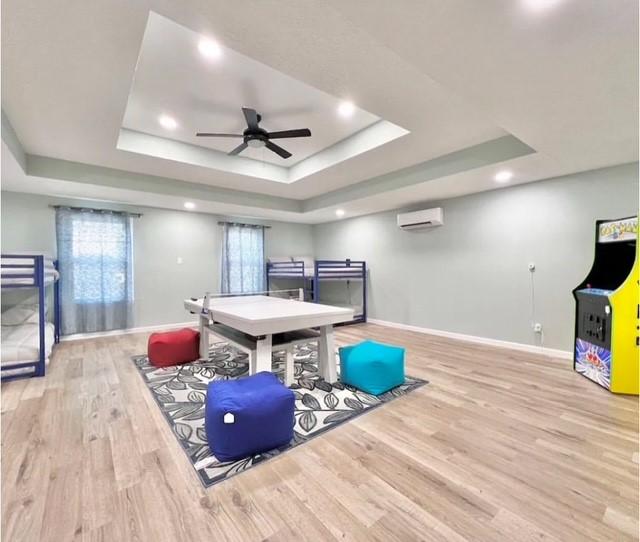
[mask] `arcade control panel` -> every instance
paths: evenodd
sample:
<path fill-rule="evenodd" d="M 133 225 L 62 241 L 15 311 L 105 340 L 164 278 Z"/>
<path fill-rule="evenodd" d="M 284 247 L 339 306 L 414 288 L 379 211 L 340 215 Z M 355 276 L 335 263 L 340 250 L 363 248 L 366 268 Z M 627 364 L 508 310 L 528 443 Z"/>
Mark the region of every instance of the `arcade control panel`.
<path fill-rule="evenodd" d="M 608 296 L 613 292 L 610 290 L 599 289 L 593 288 L 578 290 L 576 294 L 578 302 L 577 337 L 590 343 L 609 350 L 611 349 L 611 327 L 612 311 Z"/>

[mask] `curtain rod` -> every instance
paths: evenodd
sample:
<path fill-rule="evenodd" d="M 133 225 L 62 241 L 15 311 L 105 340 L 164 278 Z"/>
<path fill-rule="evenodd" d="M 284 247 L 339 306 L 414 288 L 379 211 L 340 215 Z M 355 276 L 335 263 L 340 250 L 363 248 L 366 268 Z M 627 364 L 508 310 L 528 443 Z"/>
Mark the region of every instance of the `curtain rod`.
<path fill-rule="evenodd" d="M 271 228 L 271 226 L 265 225 L 254 224 L 250 224 L 235 222 L 224 221 L 220 221 L 219 220 L 218 225 L 230 225 L 247 227 L 260 228 L 266 229 Z"/>
<path fill-rule="evenodd" d="M 108 209 L 104 209 L 84 207 L 78 207 L 62 205 L 50 205 L 49 207 L 56 209 L 65 209 L 83 212 L 91 212 L 109 214 L 124 215 L 136 218 L 143 216 L 141 213 L 133 213 L 125 211 L 121 211 Z"/>

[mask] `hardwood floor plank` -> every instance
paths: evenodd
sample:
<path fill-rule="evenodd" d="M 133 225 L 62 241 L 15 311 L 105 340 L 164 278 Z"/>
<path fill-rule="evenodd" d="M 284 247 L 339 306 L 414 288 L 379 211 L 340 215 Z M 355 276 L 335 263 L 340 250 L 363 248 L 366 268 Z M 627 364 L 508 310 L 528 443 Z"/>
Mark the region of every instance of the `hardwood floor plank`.
<path fill-rule="evenodd" d="M 84 447 L 82 458 L 83 471 L 82 476 L 84 482 L 82 486 L 83 520 L 83 527 L 85 532 L 97 531 L 103 526 L 115 520 L 116 500 L 116 479 L 112 456 L 111 444 L 108 438 L 99 438 L 87 443 Z"/>
<path fill-rule="evenodd" d="M 351 512 L 333 499 L 328 489 L 320 482 L 312 478 L 308 478 L 305 473 L 293 458 L 283 456 L 272 466 L 283 480 L 286 490 L 281 487 L 277 488 L 277 498 L 276 507 L 283 494 L 292 494 L 305 506 L 308 516 L 325 524 L 331 535 L 332 539 L 355 541 L 365 541 L 370 539 L 367 529 Z"/>
<path fill-rule="evenodd" d="M 20 403 L 23 392 L 30 379 L 23 379 L 2 385 L 2 397 L 0 409 L 1 413 L 9 412 L 15 409 Z"/>
<path fill-rule="evenodd" d="M 42 528 L 39 539 L 43 541 L 49 541 L 53 542 L 62 540 L 69 541 L 81 540 L 83 531 L 81 489 L 82 477 L 82 462 L 76 462 L 60 468 L 52 470 L 46 497 L 45 512 L 42 524 Z"/>
<path fill-rule="evenodd" d="M 632 515 L 633 511 L 628 515 L 613 507 L 607 507 L 603 517 L 605 523 L 617 529 L 631 537 L 638 537 L 639 523 L 637 515 L 637 508 L 635 517 Z"/>
<path fill-rule="evenodd" d="M 139 483 L 143 476 L 144 470 L 142 463 L 142 458 L 138 452 L 135 443 L 135 437 L 131 423 L 128 418 L 123 418 L 114 421 L 108 425 L 108 436 L 111 446 L 114 469 L 117 488 L 120 490 L 133 486 Z"/>
<path fill-rule="evenodd" d="M 513 513 L 505 509 L 500 509 L 493 519 L 492 524 L 506 536 L 511 537 L 512 540 L 517 540 L 521 542 L 538 542 L 542 541 L 549 542 L 561 542 L 558 538 L 554 537 L 532 523 Z"/>
<path fill-rule="evenodd" d="M 328 527 L 315 515 L 309 513 L 303 502 L 298 499 L 294 493 L 285 488 L 279 488 L 277 499 L 271 500 L 269 504 L 271 508 L 271 514 L 279 518 L 286 525 L 286 529 L 279 532 L 287 533 L 285 538 L 289 538 L 292 534 L 291 540 L 314 542 L 319 540 L 324 541 L 334 541 L 339 539 L 334 537 Z M 304 524 L 304 529 L 299 528 Z M 351 538 L 346 537 L 347 541 Z"/>

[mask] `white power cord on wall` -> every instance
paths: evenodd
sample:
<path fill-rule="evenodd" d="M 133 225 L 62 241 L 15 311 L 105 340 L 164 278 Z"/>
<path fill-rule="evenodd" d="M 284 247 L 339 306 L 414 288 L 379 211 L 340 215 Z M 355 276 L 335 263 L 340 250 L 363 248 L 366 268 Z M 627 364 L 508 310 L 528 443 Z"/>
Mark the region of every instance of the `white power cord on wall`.
<path fill-rule="evenodd" d="M 540 343 L 539 345 L 542 349 L 544 346 L 544 332 L 543 328 L 537 321 L 536 314 L 535 291 L 535 279 L 534 281 L 535 264 L 531 263 L 529 264 L 530 278 L 531 312 L 530 325 L 535 334 L 540 334 Z M 534 337 L 534 344 L 536 342 Z"/>
<path fill-rule="evenodd" d="M 530 268 L 530 287 L 531 305 L 531 309 L 530 324 L 532 331 L 535 327 L 536 319 L 535 296 L 534 269 Z"/>

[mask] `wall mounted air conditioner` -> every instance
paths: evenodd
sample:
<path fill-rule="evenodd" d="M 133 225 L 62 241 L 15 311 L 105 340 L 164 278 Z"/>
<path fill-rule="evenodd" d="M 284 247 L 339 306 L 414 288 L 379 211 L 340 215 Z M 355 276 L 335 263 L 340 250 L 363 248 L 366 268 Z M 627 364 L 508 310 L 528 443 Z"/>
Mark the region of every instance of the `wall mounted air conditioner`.
<path fill-rule="evenodd" d="M 424 228 L 429 228 L 443 225 L 443 208 L 434 208 L 408 213 L 402 213 L 397 215 L 397 223 L 400 228 L 404 230 L 408 230 Z"/>

